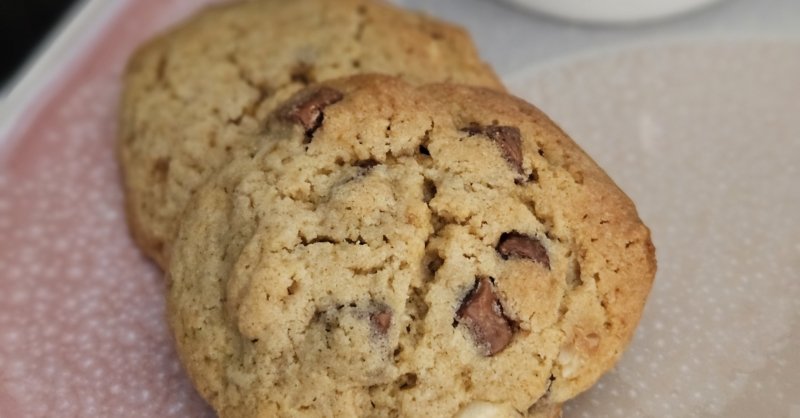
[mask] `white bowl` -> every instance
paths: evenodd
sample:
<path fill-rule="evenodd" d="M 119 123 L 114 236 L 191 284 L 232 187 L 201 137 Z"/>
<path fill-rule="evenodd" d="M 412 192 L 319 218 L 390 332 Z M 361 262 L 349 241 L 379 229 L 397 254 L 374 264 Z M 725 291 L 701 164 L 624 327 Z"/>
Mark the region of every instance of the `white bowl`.
<path fill-rule="evenodd" d="M 720 0 L 504 0 L 512 3 L 549 15 L 569 20 L 596 23 L 629 23 L 666 17 L 701 7 Z"/>

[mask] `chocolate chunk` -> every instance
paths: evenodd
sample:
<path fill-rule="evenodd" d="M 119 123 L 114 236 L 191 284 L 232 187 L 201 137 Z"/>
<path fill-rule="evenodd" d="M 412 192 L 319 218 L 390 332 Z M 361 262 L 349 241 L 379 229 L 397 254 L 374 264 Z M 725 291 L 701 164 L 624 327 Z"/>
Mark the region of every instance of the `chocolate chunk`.
<path fill-rule="evenodd" d="M 518 172 L 522 173 L 522 161 L 521 134 L 518 128 L 507 126 L 491 126 L 486 128 L 485 133 L 490 138 L 499 146 L 504 157 Z"/>
<path fill-rule="evenodd" d="M 525 235 L 516 232 L 502 233 L 496 249 L 505 260 L 511 257 L 527 258 L 535 262 L 541 263 L 549 269 L 550 265 L 549 257 L 546 249 L 537 238 Z"/>
<path fill-rule="evenodd" d="M 384 335 L 386 334 L 391 323 L 392 318 L 392 314 L 388 308 L 387 309 L 376 312 L 371 315 L 370 318 L 373 326 L 379 334 Z"/>
<path fill-rule="evenodd" d="M 499 147 L 504 158 L 519 172 L 523 173 L 522 164 L 521 132 L 517 127 L 493 125 L 484 127 L 472 122 L 468 127 L 462 129 L 462 131 L 467 133 L 471 136 L 478 134 L 484 134 L 495 142 Z"/>
<path fill-rule="evenodd" d="M 338 102 L 343 99 L 343 94 L 335 89 L 323 86 L 315 90 L 307 91 L 298 95 L 282 109 L 281 116 L 288 121 L 300 124 L 305 130 L 306 135 L 309 137 L 321 126 L 324 116 L 323 111 L 327 106 Z"/>
<path fill-rule="evenodd" d="M 484 356 L 491 356 L 500 352 L 511 342 L 513 331 L 511 321 L 503 315 L 502 308 L 494 291 L 490 278 L 479 278 L 476 287 L 464 300 L 457 312 L 457 320 L 463 322 L 471 332 L 478 345 L 482 348 Z"/>

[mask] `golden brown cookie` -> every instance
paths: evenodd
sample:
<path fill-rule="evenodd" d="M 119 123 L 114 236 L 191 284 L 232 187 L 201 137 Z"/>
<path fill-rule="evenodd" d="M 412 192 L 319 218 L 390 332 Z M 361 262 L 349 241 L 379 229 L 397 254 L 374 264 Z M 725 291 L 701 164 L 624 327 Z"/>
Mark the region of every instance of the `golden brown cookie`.
<path fill-rule="evenodd" d="M 402 76 L 412 82 L 451 81 L 503 89 L 492 70 L 481 61 L 467 33 L 460 28 L 375 0 L 256 0 L 232 3 L 207 9 L 173 30 L 142 47 L 131 61 L 126 74 L 119 143 L 119 153 L 124 174 L 129 222 L 136 240 L 146 252 L 164 267 L 179 215 L 193 192 L 212 172 L 239 153 L 247 153 L 251 135 L 261 131 L 264 117 L 280 102 L 308 83 L 363 72 L 374 72 Z"/>
<path fill-rule="evenodd" d="M 655 269 L 654 248 L 632 202 L 588 156 L 538 109 L 516 98 L 487 89 L 447 84 L 414 86 L 394 77 L 359 76 L 313 85 L 290 98 L 270 116 L 255 153 L 238 157 L 196 192 L 184 216 L 170 266 L 168 312 L 180 355 L 196 387 L 223 417 L 315 417 L 326 416 L 413 417 L 550 416 L 558 414 L 558 405 L 588 388 L 615 363 L 630 340 L 651 286 Z"/>

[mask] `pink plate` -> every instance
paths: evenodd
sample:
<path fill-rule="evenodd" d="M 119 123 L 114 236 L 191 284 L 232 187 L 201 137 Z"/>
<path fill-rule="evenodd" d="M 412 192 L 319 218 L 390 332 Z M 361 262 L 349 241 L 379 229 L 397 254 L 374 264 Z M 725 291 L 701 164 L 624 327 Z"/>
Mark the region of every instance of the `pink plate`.
<path fill-rule="evenodd" d="M 118 166 L 113 155 L 121 73 L 132 50 L 146 38 L 199 6 L 200 1 L 172 0 L 136 0 L 120 6 L 83 53 L 25 108 L 24 118 L 19 118 L 8 136 L 0 139 L 0 300 L 0 417 L 134 417 L 193 417 L 214 415 L 191 387 L 177 359 L 164 318 L 163 285 L 160 272 L 139 253 L 126 231 Z"/>

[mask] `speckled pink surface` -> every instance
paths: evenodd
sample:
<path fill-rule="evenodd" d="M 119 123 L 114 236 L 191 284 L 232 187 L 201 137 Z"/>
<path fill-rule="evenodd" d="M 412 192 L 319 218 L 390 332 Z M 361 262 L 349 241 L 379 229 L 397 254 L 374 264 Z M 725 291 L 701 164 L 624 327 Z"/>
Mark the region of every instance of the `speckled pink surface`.
<path fill-rule="evenodd" d="M 566 417 L 800 416 L 800 326 L 800 194 L 797 184 L 800 162 L 800 44 L 786 41 L 663 46 L 584 57 L 520 75 L 509 83 L 514 92 L 537 102 L 581 142 L 634 198 L 654 233 L 660 265 L 657 281 L 639 333 L 617 369 L 566 408 Z M 73 69 L 67 71 L 30 109 L 31 122 L 5 139 L 0 161 L 0 417 L 201 417 L 214 415 L 191 388 L 176 358 L 164 318 L 162 274 L 137 251 L 125 228 L 118 169 L 113 152 L 120 75 L 128 56 L 139 41 L 206 2 L 194 0 L 131 0 Z"/>
<path fill-rule="evenodd" d="M 119 175 L 113 149 L 120 76 L 128 56 L 141 40 L 198 6 L 198 1 L 136 0 L 123 9 L 72 70 L 67 72 L 30 108 L 35 114 L 26 129 L 16 129 L 6 141 L 0 160 L 0 417 L 191 417 L 213 415 L 191 388 L 176 358 L 164 318 L 163 285 L 160 272 L 142 257 L 129 238 L 124 221 Z"/>

